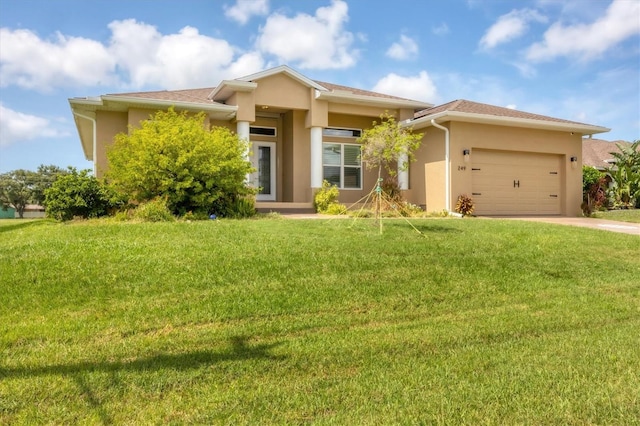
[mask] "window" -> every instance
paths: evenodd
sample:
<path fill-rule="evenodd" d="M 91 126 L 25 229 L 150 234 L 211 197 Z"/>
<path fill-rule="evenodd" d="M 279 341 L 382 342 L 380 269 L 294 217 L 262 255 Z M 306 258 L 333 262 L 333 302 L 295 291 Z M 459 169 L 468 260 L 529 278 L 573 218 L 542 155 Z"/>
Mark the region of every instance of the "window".
<path fill-rule="evenodd" d="M 334 128 L 323 128 L 323 136 L 340 137 L 357 138 L 361 136 L 362 131 L 359 129 Z"/>
<path fill-rule="evenodd" d="M 351 144 L 329 143 L 323 143 L 323 178 L 341 189 L 362 189 L 362 169 L 360 155 L 360 145 Z"/>
<path fill-rule="evenodd" d="M 250 126 L 250 134 L 253 135 L 270 136 L 275 137 L 276 135 L 276 128 L 274 127 L 254 126 Z"/>

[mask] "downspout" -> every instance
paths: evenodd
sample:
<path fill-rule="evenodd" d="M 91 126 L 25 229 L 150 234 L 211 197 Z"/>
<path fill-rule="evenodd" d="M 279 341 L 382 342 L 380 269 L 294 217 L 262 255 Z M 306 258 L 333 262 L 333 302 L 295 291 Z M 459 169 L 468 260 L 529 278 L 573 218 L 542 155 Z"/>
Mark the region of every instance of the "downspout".
<path fill-rule="evenodd" d="M 437 123 L 433 118 L 430 123 L 435 127 L 445 131 L 445 200 L 446 206 L 445 210 L 449 213 L 451 213 L 450 208 L 451 203 L 450 202 L 451 198 L 450 191 L 450 163 L 449 159 L 450 155 L 450 138 L 449 129 Z"/>
<path fill-rule="evenodd" d="M 97 177 L 96 157 L 97 141 L 97 126 L 95 118 L 90 117 L 73 111 L 73 114 L 81 118 L 87 119 L 92 122 L 92 149 L 93 171 L 93 176 Z"/>

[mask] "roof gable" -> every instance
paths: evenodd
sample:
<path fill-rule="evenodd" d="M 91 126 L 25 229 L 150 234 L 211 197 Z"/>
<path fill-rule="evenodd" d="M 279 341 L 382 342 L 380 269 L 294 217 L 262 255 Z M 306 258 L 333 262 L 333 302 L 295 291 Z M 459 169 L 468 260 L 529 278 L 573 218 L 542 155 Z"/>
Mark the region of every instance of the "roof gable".
<path fill-rule="evenodd" d="M 279 74 L 284 74 L 308 87 L 323 91 L 329 90 L 320 84 L 310 79 L 289 67 L 285 65 L 282 65 L 277 67 L 266 70 L 243 77 L 235 80 L 247 82 L 254 82 L 264 78 Z"/>

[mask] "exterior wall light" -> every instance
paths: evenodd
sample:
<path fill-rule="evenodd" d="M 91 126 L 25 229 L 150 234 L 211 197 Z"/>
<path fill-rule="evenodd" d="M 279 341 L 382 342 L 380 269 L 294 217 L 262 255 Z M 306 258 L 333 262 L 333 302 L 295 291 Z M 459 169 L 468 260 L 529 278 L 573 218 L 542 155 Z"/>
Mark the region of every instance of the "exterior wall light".
<path fill-rule="evenodd" d="M 577 167 L 577 157 L 575 156 L 573 156 L 570 158 L 571 164 L 572 169 L 576 169 Z"/>
<path fill-rule="evenodd" d="M 469 149 L 465 149 L 463 150 L 464 162 L 469 162 L 470 156 L 470 151 Z"/>

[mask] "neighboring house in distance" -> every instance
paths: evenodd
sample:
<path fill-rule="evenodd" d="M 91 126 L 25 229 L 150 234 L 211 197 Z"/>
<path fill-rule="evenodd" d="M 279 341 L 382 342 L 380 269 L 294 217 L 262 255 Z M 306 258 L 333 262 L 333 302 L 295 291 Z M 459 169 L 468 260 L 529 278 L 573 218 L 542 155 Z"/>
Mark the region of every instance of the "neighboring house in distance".
<path fill-rule="evenodd" d="M 23 219 L 32 218 L 44 218 L 46 215 L 44 207 L 36 204 L 27 204 L 23 213 Z M 5 218 L 20 218 L 20 217 L 14 206 L 7 206 L 5 210 L 0 205 L 0 219 Z"/>
<path fill-rule="evenodd" d="M 25 207 L 24 213 L 23 214 L 23 218 L 44 218 L 46 214 L 45 213 L 45 209 L 43 206 L 35 204 L 27 204 Z"/>
<path fill-rule="evenodd" d="M 621 152 L 617 145 L 617 144 L 626 145 L 631 145 L 631 142 L 621 141 L 621 140 L 612 142 L 600 139 L 595 139 L 587 138 L 582 141 L 583 161 L 582 165 L 591 166 L 601 171 L 603 171 L 615 163 L 615 158 L 610 154 L 613 152 Z"/>
<path fill-rule="evenodd" d="M 0 205 L 0 219 L 4 219 L 15 218 L 16 216 L 16 211 L 14 207 L 10 206 L 4 206 Z"/>
<path fill-rule="evenodd" d="M 547 214 L 575 216 L 581 214 L 582 188 L 582 136 L 608 132 L 607 128 L 550 117 L 459 99 L 439 106 L 423 102 L 312 80 L 285 65 L 237 79 L 222 81 L 216 88 L 113 94 L 69 100 L 86 158 L 93 161 L 96 175 L 103 175 L 108 166 L 105 153 L 116 134 L 137 126 L 156 111 L 174 107 L 177 111 L 206 112 L 209 125 L 226 126 L 252 143 L 252 161 L 257 171 L 252 177 L 252 184 L 262 189 L 257 197 L 257 207 L 264 210 L 303 209 L 312 210 L 313 195 L 325 179 L 340 187 L 340 201 L 349 204 L 360 200 L 375 188 L 377 173 L 366 169 L 359 159 L 358 136 L 385 112 L 393 115 L 404 126 L 423 134 L 422 143 L 409 170 L 399 172 L 398 179 L 407 201 L 425 207 L 427 211 L 453 211 L 458 195 L 471 194 L 476 206 L 475 213 L 481 215 Z"/>

